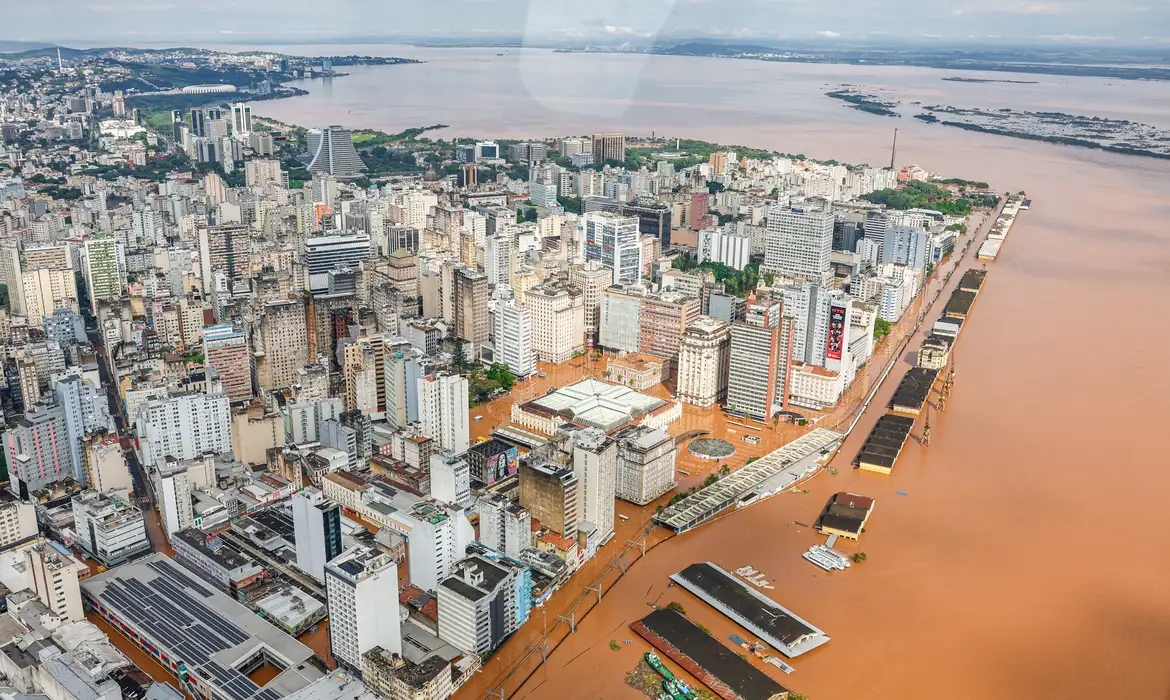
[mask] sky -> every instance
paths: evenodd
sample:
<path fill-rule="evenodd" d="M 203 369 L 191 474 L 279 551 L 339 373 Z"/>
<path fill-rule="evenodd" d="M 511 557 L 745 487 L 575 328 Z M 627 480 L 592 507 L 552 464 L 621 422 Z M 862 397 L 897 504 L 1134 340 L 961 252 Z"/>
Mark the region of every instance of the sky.
<path fill-rule="evenodd" d="M 557 41 L 631 43 L 698 37 L 767 41 L 785 40 L 845 45 L 876 43 L 1016 43 L 1064 45 L 1133 45 L 1170 46 L 1170 3 L 1166 0 L 39 0 L 0 0 L 0 40 L 89 45 L 179 41 L 230 42 L 265 40 L 292 43 L 363 37 L 389 37 L 422 39 L 522 37 L 533 42 Z"/>

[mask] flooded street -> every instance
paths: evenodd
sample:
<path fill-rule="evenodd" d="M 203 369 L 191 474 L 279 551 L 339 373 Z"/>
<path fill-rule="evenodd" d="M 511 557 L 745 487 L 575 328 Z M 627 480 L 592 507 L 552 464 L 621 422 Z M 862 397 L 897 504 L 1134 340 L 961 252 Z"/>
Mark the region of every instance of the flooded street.
<path fill-rule="evenodd" d="M 307 125 L 335 123 L 395 130 L 421 124 L 452 123 L 451 135 L 546 136 L 611 130 L 706 139 L 853 162 L 888 163 L 891 131 L 900 128 L 897 159 L 947 176 L 987 181 L 1000 190 L 1027 190 L 1035 204 L 1018 219 L 956 344 L 957 382 L 946 412 L 932 416 L 932 444 L 925 448 L 911 440 L 890 477 L 848 468 L 863 434 L 852 435 L 835 464 L 839 476 L 823 472 L 796 494 L 783 494 L 659 545 L 637 562 L 520 690 L 509 698 L 639 698 L 622 680 L 647 648 L 626 625 L 675 598 L 722 642 L 742 630 L 690 595 L 667 586 L 669 575 L 696 561 L 758 568 L 776 587 L 766 593 L 831 636 L 830 643 L 793 661 L 792 676 L 767 668 L 781 683 L 816 700 L 862 697 L 884 700 L 1054 700 L 1075 697 L 1165 700 L 1170 691 L 1170 562 L 1158 555 L 1170 549 L 1170 530 L 1158 508 L 1138 501 L 1170 489 L 1163 430 L 1170 377 L 1162 351 L 1170 342 L 1170 185 L 1170 162 L 964 132 L 936 125 L 864 115 L 823 97 L 826 84 L 887 84 L 907 98 L 932 100 L 1018 109 L 1053 109 L 1157 123 L 1167 120 L 1170 86 L 1042 76 L 1035 87 L 942 83 L 943 70 L 794 65 L 656 57 L 647 64 L 633 98 L 625 102 L 601 80 L 588 80 L 577 103 L 524 96 L 522 69 L 483 63 L 461 75 L 456 59 L 353 76 L 306 97 L 257 105 L 258 114 Z M 821 537 L 794 522 L 811 523 L 830 494 L 844 489 L 876 498 L 876 508 L 857 547 L 869 558 L 846 572 L 826 574 L 798 556 Z M 619 523 L 618 537 L 486 664 L 509 667 L 535 639 L 609 564 L 603 560 L 641 528 L 633 521 Z M 559 85 L 626 59 L 558 54 L 547 59 Z M 475 110 L 453 110 L 444 94 L 489 95 Z M 459 700 L 486 696 L 478 680 L 459 693 Z M 473 438 L 486 433 L 498 416 L 472 423 Z M 736 440 L 735 466 L 756 453 Z M 584 101 L 616 109 L 611 115 L 586 111 Z M 406 70 L 441 78 L 432 87 Z M 705 420 L 688 411 L 680 424 Z M 383 99 L 389 88 L 407 99 Z"/>

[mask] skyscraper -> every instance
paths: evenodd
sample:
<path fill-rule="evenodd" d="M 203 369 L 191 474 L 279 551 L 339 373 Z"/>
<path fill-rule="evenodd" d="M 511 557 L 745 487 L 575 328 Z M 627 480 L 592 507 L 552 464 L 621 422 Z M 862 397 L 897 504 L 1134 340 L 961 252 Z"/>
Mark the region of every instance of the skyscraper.
<path fill-rule="evenodd" d="M 99 302 L 116 300 L 121 297 L 122 281 L 117 252 L 117 240 L 111 237 L 96 237 L 85 241 L 85 271 L 87 284 L 92 306 L 95 313 Z"/>
<path fill-rule="evenodd" d="M 608 134 L 593 134 L 592 139 L 592 148 L 594 163 L 603 163 L 608 160 L 625 161 L 625 135 L 617 133 Z"/>
<path fill-rule="evenodd" d="M 477 349 L 487 342 L 489 337 L 489 319 L 487 310 L 488 292 L 488 280 L 486 275 L 466 267 L 459 267 L 454 274 L 454 336 L 472 342 Z"/>
<path fill-rule="evenodd" d="M 727 406 L 729 412 L 763 421 L 771 417 L 777 397 L 777 364 L 780 358 L 779 345 L 779 331 L 783 305 L 778 302 L 764 302 L 748 306 L 745 320 L 732 323 L 731 330 Z"/>
<path fill-rule="evenodd" d="M 203 291 L 209 295 L 214 287 L 215 273 L 220 272 L 226 275 L 230 281 L 237 282 L 245 280 L 248 276 L 248 261 L 251 251 L 251 245 L 248 227 L 240 224 L 224 224 L 199 229 L 199 235 Z"/>
<path fill-rule="evenodd" d="M 531 309 L 517 305 L 512 298 L 498 301 L 494 316 L 494 344 L 496 360 L 507 365 L 512 374 L 522 379 L 536 372 L 536 357 L 533 344 L 533 321 Z"/>
<path fill-rule="evenodd" d="M 232 115 L 233 135 L 237 138 L 248 135 L 252 130 L 252 117 L 250 105 L 243 103 L 235 103 L 232 108 Z"/>
<path fill-rule="evenodd" d="M 326 563 L 338 557 L 342 552 L 340 507 L 324 497 L 320 490 L 314 487 L 308 487 L 292 497 L 296 552 L 296 566 L 320 581 L 324 581 Z"/>
<path fill-rule="evenodd" d="M 468 380 L 455 373 L 441 373 L 422 377 L 418 380 L 419 390 L 420 418 L 424 434 L 437 441 L 440 448 L 457 454 L 465 453 L 470 444 L 469 437 Z"/>
<path fill-rule="evenodd" d="M 398 585 L 397 566 L 393 558 L 376 549 L 359 545 L 348 550 L 325 565 L 325 584 L 328 610 L 331 651 L 336 660 L 352 668 L 361 668 L 361 655 L 377 645 L 390 653 L 402 653 L 402 643 L 398 601 Z"/>
<path fill-rule="evenodd" d="M 573 437 L 573 469 L 577 477 L 579 514 L 582 522 L 591 524 L 595 527 L 589 535 L 588 551 L 594 551 L 613 534 L 616 491 L 617 445 L 615 440 L 597 428 L 586 428 L 575 433 Z"/>
<path fill-rule="evenodd" d="M 60 406 L 35 406 L 28 409 L 3 435 L 3 445 L 11 481 L 10 489 L 22 499 L 27 501 L 30 493 L 51 484 L 74 476 L 71 454 L 68 446 L 69 436 L 64 411 Z"/>
<path fill-rule="evenodd" d="M 680 401 L 707 408 L 725 399 L 727 392 L 730 344 L 730 326 L 726 321 L 708 317 L 703 317 L 688 325 L 680 341 L 677 392 Z"/>
<path fill-rule="evenodd" d="M 306 138 L 310 160 L 308 168 L 312 172 L 326 173 L 341 178 L 351 178 L 358 177 L 362 171 L 367 169 L 354 148 L 350 131 L 337 126 L 332 126 L 325 129 L 309 129 Z"/>
<path fill-rule="evenodd" d="M 563 363 L 572 358 L 573 354 L 584 349 L 584 313 L 582 293 L 574 287 L 553 282 L 549 282 L 534 287 L 525 294 L 526 304 L 532 311 L 533 329 L 533 347 L 540 361 L 552 363 Z"/>
<path fill-rule="evenodd" d="M 808 209 L 784 209 L 776 207 L 769 211 L 764 261 L 760 272 L 767 271 L 786 276 L 806 279 L 813 282 L 826 283 L 831 279 L 830 257 L 832 246 L 835 218 L 831 212 Z"/>

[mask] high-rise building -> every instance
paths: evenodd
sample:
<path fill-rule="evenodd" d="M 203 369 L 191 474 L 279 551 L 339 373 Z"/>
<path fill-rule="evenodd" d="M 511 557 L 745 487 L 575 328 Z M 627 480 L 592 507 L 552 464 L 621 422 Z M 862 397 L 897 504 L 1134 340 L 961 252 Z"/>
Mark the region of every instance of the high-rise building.
<path fill-rule="evenodd" d="M 401 624 L 399 614 L 397 565 L 392 557 L 376 549 L 358 545 L 325 564 L 325 583 L 328 611 L 331 652 L 335 659 L 350 668 L 360 669 L 362 654 L 374 647 L 380 647 L 392 653 L 402 654 Z"/>
<path fill-rule="evenodd" d="M 574 469 L 544 461 L 537 457 L 530 457 L 519 464 L 519 501 L 530 513 L 532 517 L 551 530 L 567 538 L 575 538 L 578 525 L 581 519 L 579 506 L 578 477 Z"/>
<path fill-rule="evenodd" d="M 702 317 L 688 325 L 680 341 L 677 384 L 676 393 L 680 401 L 706 408 L 726 399 L 729 368 L 730 340 L 730 323 L 710 317 Z"/>
<path fill-rule="evenodd" d="M 253 359 L 251 349 L 243 328 L 234 324 L 222 324 L 203 328 L 203 348 L 206 368 L 209 372 L 213 371 L 219 379 L 224 391 L 232 402 L 251 400 L 253 393 Z"/>
<path fill-rule="evenodd" d="M 326 563 L 342 554 L 340 505 L 327 500 L 318 488 L 308 487 L 293 496 L 292 503 L 296 552 L 296 567 L 324 583 Z"/>
<path fill-rule="evenodd" d="M 485 656 L 495 649 L 519 627 L 517 596 L 517 574 L 515 570 L 477 555 L 459 562 L 453 574 L 438 586 L 438 629 L 440 638 L 466 654 Z"/>
<path fill-rule="evenodd" d="M 367 168 L 354 148 L 350 131 L 337 126 L 332 126 L 324 129 L 309 129 L 306 135 L 306 139 L 310 161 L 308 168 L 313 173 L 327 173 L 339 178 L 356 178 Z"/>
<path fill-rule="evenodd" d="M 454 373 L 445 372 L 421 377 L 418 382 L 419 403 L 420 407 L 419 416 L 424 434 L 436 440 L 440 448 L 457 454 L 466 452 L 470 444 L 469 436 L 468 379 Z"/>
<path fill-rule="evenodd" d="M 466 267 L 456 269 L 453 277 L 454 287 L 453 301 L 454 305 L 454 333 L 457 338 L 461 338 L 473 344 L 477 349 L 486 344 L 489 338 L 488 291 L 488 280 L 486 275 Z"/>
<path fill-rule="evenodd" d="M 82 456 L 82 441 L 88 435 L 100 432 L 113 432 L 115 424 L 110 415 L 108 407 L 108 398 L 106 392 L 98 389 L 90 381 L 75 373 L 60 378 L 52 385 L 56 403 L 64 412 L 69 440 L 69 448 L 74 480 L 86 485 L 86 476 Z"/>
<path fill-rule="evenodd" d="M 484 267 L 488 282 L 492 286 L 509 283 L 511 276 L 511 270 L 513 255 L 514 234 L 512 230 L 506 229 L 502 231 L 498 230 L 489 236 L 485 236 L 484 257 Z"/>
<path fill-rule="evenodd" d="M 614 533 L 614 520 L 616 489 L 617 445 L 615 440 L 597 428 L 587 428 L 576 432 L 573 436 L 573 469 L 576 475 L 578 488 L 579 526 L 587 523 L 593 526 L 589 539 L 588 551 L 593 552 Z"/>
<path fill-rule="evenodd" d="M 645 296 L 630 293 L 617 289 L 605 289 L 601 295 L 599 343 L 604 348 L 615 351 L 639 352 L 641 345 L 641 328 L 640 324 L 641 308 Z"/>
<path fill-rule="evenodd" d="M 30 327 L 42 328 L 43 317 L 53 314 L 57 308 L 67 308 L 79 313 L 79 299 L 74 272 L 71 266 L 57 268 L 43 268 L 24 271 L 22 276 L 23 300 Z"/>
<path fill-rule="evenodd" d="M 200 252 L 203 290 L 205 294 L 210 294 L 214 287 L 215 273 L 223 273 L 230 281 L 241 282 L 248 278 L 251 247 L 250 235 L 248 227 L 240 224 L 223 224 L 199 229 Z"/>
<path fill-rule="evenodd" d="M 474 147 L 474 157 L 475 161 L 500 159 L 501 155 L 499 145 L 493 141 L 477 142 Z"/>
<path fill-rule="evenodd" d="M 533 317 L 531 308 L 517 305 L 512 298 L 498 301 L 494 316 L 494 357 L 496 361 L 506 364 L 513 375 L 520 378 L 528 377 L 536 372 L 536 359 L 533 336 Z"/>
<path fill-rule="evenodd" d="M 207 128 L 206 124 L 207 118 L 205 110 L 198 108 L 194 108 L 190 110 L 189 121 L 190 132 L 193 137 L 203 137 L 207 136 Z"/>
<path fill-rule="evenodd" d="M 71 454 L 69 447 L 69 436 L 64 409 L 58 406 L 31 406 L 3 434 L 5 457 L 11 483 L 10 490 L 22 499 L 29 499 L 32 492 L 74 476 Z"/>
<path fill-rule="evenodd" d="M 253 339 L 258 385 L 261 390 L 290 387 L 297 382 L 298 371 L 309 362 L 307 347 L 307 330 L 304 302 L 291 300 L 268 301 L 262 308 L 260 315 L 253 327 Z"/>
<path fill-rule="evenodd" d="M 613 282 L 612 271 L 602 266 L 599 260 L 590 260 L 581 265 L 571 267 L 569 271 L 569 282 L 583 292 L 583 314 L 584 328 L 588 344 L 592 346 L 598 343 L 601 318 L 601 300 L 602 294 Z"/>
<path fill-rule="evenodd" d="M 832 276 L 830 264 L 835 218 L 831 212 L 808 209 L 784 209 L 776 206 L 769 212 L 764 263 L 761 267 L 761 272 L 766 271 L 789 277 L 800 278 L 823 284 L 831 280 Z"/>
<path fill-rule="evenodd" d="M 415 503 L 409 510 L 396 511 L 389 518 L 408 536 L 410 543 L 408 550 L 410 577 L 413 584 L 426 591 L 435 591 L 442 580 L 450 575 L 458 561 L 466 554 L 466 549 L 474 540 L 474 529 L 462 508 L 429 500 Z"/>
<path fill-rule="evenodd" d="M 115 434 L 92 435 L 84 441 L 82 453 L 84 470 L 86 475 L 85 483 L 90 487 L 100 492 L 106 492 L 112 490 L 121 490 L 134 491 L 134 487 L 120 442 Z"/>
<path fill-rule="evenodd" d="M 592 139 L 592 147 L 593 159 L 595 163 L 604 163 L 610 160 L 625 162 L 625 135 L 616 133 L 608 134 L 593 134 Z"/>
<path fill-rule="evenodd" d="M 676 373 L 679 347 L 683 335 L 688 325 L 698 320 L 701 314 L 700 299 L 675 292 L 665 292 L 657 295 L 649 295 L 642 300 L 638 322 L 640 327 L 639 342 L 639 351 L 662 359 L 669 363 L 670 367 L 668 371 L 672 374 Z"/>
<path fill-rule="evenodd" d="M 741 271 L 750 262 L 751 244 L 751 239 L 749 235 L 735 232 L 726 232 L 719 228 L 708 228 L 700 231 L 698 235 L 698 246 L 697 255 L 699 264 L 709 260 Z"/>
<path fill-rule="evenodd" d="M 385 398 L 385 387 L 383 382 L 384 362 L 384 340 L 380 337 L 374 338 L 366 337 L 344 347 L 343 355 L 343 371 L 345 379 L 345 388 L 346 410 L 368 414 L 384 411 L 386 407 Z"/>
<path fill-rule="evenodd" d="M 232 106 L 232 119 L 233 135 L 239 138 L 245 136 L 252 131 L 252 115 L 250 105 L 243 103 L 237 103 Z"/>
<path fill-rule="evenodd" d="M 480 516 L 479 541 L 486 546 L 512 559 L 519 560 L 520 551 L 531 546 L 532 535 L 531 526 L 531 516 L 527 509 L 496 493 L 487 492 L 477 500 L 477 510 Z"/>
<path fill-rule="evenodd" d="M 247 187 L 262 187 L 268 183 L 281 185 L 283 181 L 283 174 L 280 161 L 275 159 L 252 159 L 245 162 L 245 182 Z"/>
<path fill-rule="evenodd" d="M 72 497 L 72 509 L 78 546 L 85 554 L 107 567 L 112 567 L 151 551 L 151 544 L 147 535 L 144 516 L 140 508 L 131 502 L 125 502 L 112 495 L 105 495 L 93 490 L 88 490 Z"/>
<path fill-rule="evenodd" d="M 312 294 L 327 293 L 329 288 L 329 273 L 336 270 L 357 269 L 360 263 L 368 259 L 371 253 L 370 238 L 367 234 L 354 234 L 321 236 L 305 239 L 304 244 L 304 262 L 307 269 L 308 289 Z"/>
<path fill-rule="evenodd" d="M 430 455 L 429 468 L 431 479 L 431 496 L 438 502 L 463 508 L 470 504 L 471 498 L 469 466 L 462 456 L 445 452 Z"/>
<path fill-rule="evenodd" d="M 663 430 L 642 426 L 631 426 L 616 434 L 617 452 L 615 495 L 619 498 L 640 505 L 646 505 L 675 487 L 675 464 L 677 449 L 673 438 Z"/>
<path fill-rule="evenodd" d="M 612 271 L 612 284 L 636 284 L 641 280 L 643 263 L 643 250 L 640 238 L 637 218 L 632 216 L 621 216 L 604 212 L 593 212 L 584 215 L 583 220 L 585 235 L 585 260 L 594 260 Z"/>
<path fill-rule="evenodd" d="M 778 367 L 779 381 L 789 388 L 791 398 L 808 400 L 798 401 L 803 405 L 821 407 L 833 405 L 850 382 L 856 369 L 856 363 L 851 353 L 850 322 L 854 299 L 840 290 L 826 290 L 813 283 L 779 286 L 776 291 L 783 297 L 785 319 L 791 322 L 783 327 L 780 342 L 786 353 L 791 348 L 789 363 L 781 362 Z M 789 368 L 810 367 L 801 383 L 805 391 L 798 391 L 793 380 L 799 376 L 794 369 L 790 377 L 785 375 Z M 816 372 L 812 367 L 823 368 L 825 372 Z"/>
<path fill-rule="evenodd" d="M 891 226 L 885 232 L 884 241 L 882 245 L 882 262 L 899 264 L 916 269 L 925 269 L 929 258 L 928 254 L 930 237 L 926 231 L 918 227 L 900 226 Z"/>
<path fill-rule="evenodd" d="M 639 230 L 642 235 L 649 235 L 659 240 L 661 250 L 668 249 L 671 245 L 672 207 L 668 204 L 649 199 L 640 199 L 633 204 L 602 197 L 600 191 L 585 199 L 584 213 L 603 212 L 614 213 L 621 216 L 633 216 L 637 218 Z M 602 174 L 591 171 L 583 171 L 582 174 L 591 173 L 600 179 Z M 589 178 L 581 177 L 581 183 Z"/>
<path fill-rule="evenodd" d="M 182 460 L 192 459 L 207 453 L 226 454 L 233 453 L 229 397 L 224 393 L 187 392 L 145 402 L 139 409 L 135 418 L 141 463 L 145 466 L 163 464 L 166 457 Z"/>
<path fill-rule="evenodd" d="M 533 347 L 540 361 L 556 364 L 566 362 L 575 354 L 584 350 L 584 313 L 582 292 L 575 287 L 555 282 L 550 282 L 530 288 L 525 295 L 526 305 L 532 310 L 533 332 Z"/>
<path fill-rule="evenodd" d="M 771 301 L 748 305 L 745 321 L 734 322 L 731 326 L 727 402 L 726 407 L 729 412 L 763 421 L 772 417 L 777 399 L 777 368 L 780 357 L 780 326 L 783 304 Z"/>
<path fill-rule="evenodd" d="M 96 237 L 87 240 L 85 244 L 85 269 L 86 281 L 92 306 L 95 313 L 99 302 L 117 300 L 122 294 L 122 276 L 118 259 L 117 240 L 111 237 Z"/>
<path fill-rule="evenodd" d="M 0 500 L 0 551 L 4 551 L 16 545 L 33 539 L 40 533 L 36 515 L 36 507 L 31 503 L 14 500 Z"/>

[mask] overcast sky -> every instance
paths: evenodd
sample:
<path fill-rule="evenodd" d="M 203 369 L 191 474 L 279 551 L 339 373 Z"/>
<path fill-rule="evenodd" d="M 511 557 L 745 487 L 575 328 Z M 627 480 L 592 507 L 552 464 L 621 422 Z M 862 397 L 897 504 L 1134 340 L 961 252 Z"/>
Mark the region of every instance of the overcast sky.
<path fill-rule="evenodd" d="M 280 40 L 288 42 L 375 36 L 433 38 L 459 36 L 523 36 L 536 41 L 564 39 L 647 39 L 703 36 L 822 41 L 826 43 L 885 42 L 896 40 L 1111 44 L 1170 45 L 1170 3 L 1166 0 L 26 0 L 0 0 L 0 40 L 131 44 L 135 42 Z"/>

